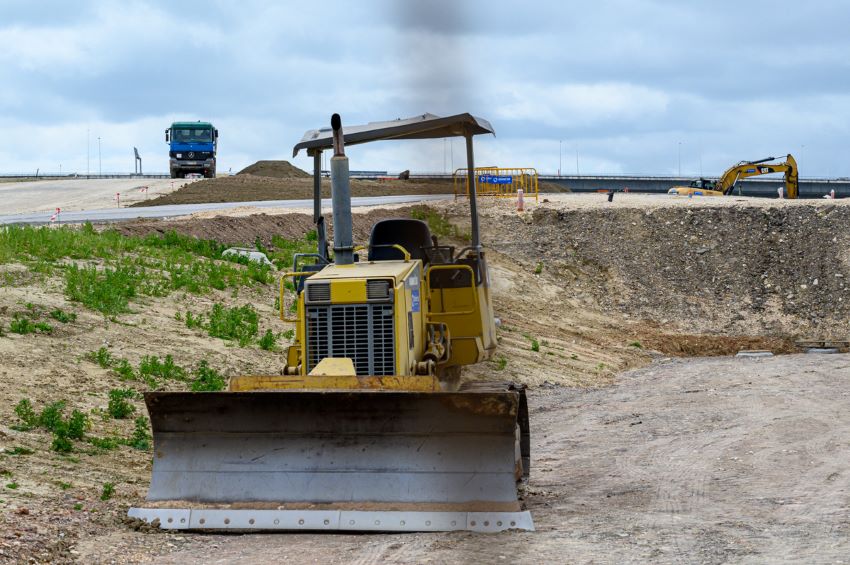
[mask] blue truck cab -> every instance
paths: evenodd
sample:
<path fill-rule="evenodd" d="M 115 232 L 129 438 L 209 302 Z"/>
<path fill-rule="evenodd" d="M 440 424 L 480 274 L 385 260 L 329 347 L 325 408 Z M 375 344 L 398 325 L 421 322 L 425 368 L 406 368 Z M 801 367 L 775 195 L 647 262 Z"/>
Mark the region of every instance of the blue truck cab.
<path fill-rule="evenodd" d="M 199 121 L 195 122 L 174 122 L 165 132 L 165 140 L 170 144 L 169 157 L 171 178 L 182 178 L 191 173 L 200 173 L 206 178 L 214 178 L 216 171 L 216 156 L 218 132 L 211 123 Z"/>

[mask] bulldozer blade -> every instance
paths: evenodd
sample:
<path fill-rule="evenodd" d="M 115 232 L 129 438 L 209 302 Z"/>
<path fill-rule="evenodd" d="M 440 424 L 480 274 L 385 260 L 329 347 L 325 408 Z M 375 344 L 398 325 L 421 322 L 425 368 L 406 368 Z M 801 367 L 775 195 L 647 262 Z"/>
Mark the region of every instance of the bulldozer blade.
<path fill-rule="evenodd" d="M 455 392 L 349 391 L 321 391 L 317 390 L 207 393 L 157 392 L 144 395 L 153 429 L 154 461 L 147 508 L 132 508 L 128 515 L 171 529 L 232 529 L 418 531 L 468 530 L 486 532 L 510 529 L 533 530 L 533 521 L 517 500 L 516 473 L 521 444 L 527 473 L 527 411 L 523 389 L 477 387 L 473 390 Z"/>

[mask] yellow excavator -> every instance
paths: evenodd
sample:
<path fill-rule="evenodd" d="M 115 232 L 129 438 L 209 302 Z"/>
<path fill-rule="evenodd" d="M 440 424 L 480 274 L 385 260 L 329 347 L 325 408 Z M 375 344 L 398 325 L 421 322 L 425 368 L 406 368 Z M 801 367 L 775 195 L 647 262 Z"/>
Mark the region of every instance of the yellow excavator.
<path fill-rule="evenodd" d="M 784 173 L 785 186 L 784 191 L 784 196 L 791 199 L 797 199 L 799 191 L 799 174 L 797 164 L 792 155 L 788 154 L 784 162 L 771 163 L 778 158 L 770 157 L 755 161 L 743 161 L 727 169 L 718 181 L 702 178 L 692 181 L 688 187 L 674 187 L 669 190 L 668 194 L 717 196 L 730 195 L 737 186 L 740 194 L 742 193 L 738 181 L 745 178 L 774 173 Z"/>
<path fill-rule="evenodd" d="M 495 133 L 487 121 L 466 113 L 442 118 L 431 114 L 343 129 L 339 115 L 333 115 L 330 128 L 308 131 L 294 149 L 294 155 L 305 148 L 314 160 L 314 219 L 318 236 L 317 252 L 295 257 L 293 268 L 281 281 L 281 318 L 286 319 L 294 303 L 296 334 L 280 375 L 246 375 L 231 378 L 227 392 L 151 392 L 144 395 L 152 425 L 154 449 L 152 475 L 146 503 L 130 510 L 128 515 L 168 529 L 206 530 L 499 531 L 510 529 L 534 530 L 532 518 L 518 500 L 517 483 L 528 477 L 530 461 L 529 415 L 523 385 L 485 381 L 460 384 L 459 368 L 491 358 L 497 343 L 488 267 L 479 237 L 472 140 L 475 135 Z M 470 187 L 471 243 L 462 249 L 440 244 L 423 221 L 401 218 L 376 222 L 367 246 L 354 246 L 346 145 L 381 140 L 442 138 L 450 136 L 465 137 Z M 322 151 L 333 149 L 331 162 L 333 253 L 329 252 L 320 192 Z"/>

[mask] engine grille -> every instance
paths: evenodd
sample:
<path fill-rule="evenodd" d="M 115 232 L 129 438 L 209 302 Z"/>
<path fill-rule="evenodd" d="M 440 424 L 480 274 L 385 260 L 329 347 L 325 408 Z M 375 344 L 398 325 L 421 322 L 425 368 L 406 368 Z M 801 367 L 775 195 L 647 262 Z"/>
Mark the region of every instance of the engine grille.
<path fill-rule="evenodd" d="M 311 371 L 321 360 L 327 357 L 339 358 L 343 357 L 352 358 L 357 375 L 387 376 L 395 374 L 393 309 L 391 304 L 353 304 L 347 305 L 307 306 L 307 371 Z"/>

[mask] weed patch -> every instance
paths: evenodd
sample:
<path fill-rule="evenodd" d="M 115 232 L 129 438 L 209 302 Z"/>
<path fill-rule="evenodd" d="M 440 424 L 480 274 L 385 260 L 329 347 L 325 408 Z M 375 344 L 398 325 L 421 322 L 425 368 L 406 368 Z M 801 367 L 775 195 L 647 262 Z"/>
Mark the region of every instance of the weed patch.
<path fill-rule="evenodd" d="M 277 338 L 271 330 L 267 330 L 260 339 L 258 343 L 261 349 L 268 351 L 273 351 L 276 346 Z"/>
<path fill-rule="evenodd" d="M 136 399 L 140 396 L 137 392 L 131 389 L 113 389 L 109 391 L 109 400 L 107 410 L 108 414 L 113 418 L 118 419 L 125 419 L 135 411 L 135 407 L 127 401 L 129 400 Z"/>
<path fill-rule="evenodd" d="M 207 360 L 202 360 L 199 365 L 194 374 L 194 378 L 191 385 L 191 391 L 220 391 L 224 389 L 226 384 L 225 378 L 209 366 Z"/>
<path fill-rule="evenodd" d="M 245 306 L 227 308 L 217 302 L 209 313 L 209 321 L 206 328 L 210 336 L 224 339 L 237 341 L 243 347 L 249 344 L 258 332 L 258 315 L 252 306 L 246 304 Z"/>
<path fill-rule="evenodd" d="M 110 482 L 103 483 L 102 491 L 100 497 L 101 500 L 104 501 L 111 499 L 114 493 L 115 487 L 114 483 Z"/>
<path fill-rule="evenodd" d="M 59 322 L 65 324 L 75 321 L 77 317 L 76 313 L 68 313 L 58 308 L 53 310 L 49 313 L 50 317 Z"/>

